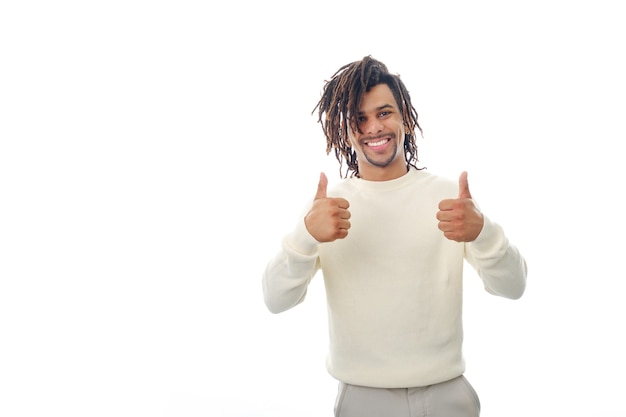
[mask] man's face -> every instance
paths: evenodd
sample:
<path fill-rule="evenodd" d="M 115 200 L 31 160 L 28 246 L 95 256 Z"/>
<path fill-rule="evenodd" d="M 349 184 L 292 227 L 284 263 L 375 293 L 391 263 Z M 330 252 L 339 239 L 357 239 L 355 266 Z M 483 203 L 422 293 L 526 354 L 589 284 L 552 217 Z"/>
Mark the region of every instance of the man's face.
<path fill-rule="evenodd" d="M 381 181 L 397 178 L 407 173 L 406 163 L 404 155 L 404 145 L 405 131 L 401 114 L 392 92 L 386 84 L 378 84 L 364 94 L 356 119 L 357 131 L 348 128 L 350 142 L 357 155 L 360 177 L 367 180 Z"/>

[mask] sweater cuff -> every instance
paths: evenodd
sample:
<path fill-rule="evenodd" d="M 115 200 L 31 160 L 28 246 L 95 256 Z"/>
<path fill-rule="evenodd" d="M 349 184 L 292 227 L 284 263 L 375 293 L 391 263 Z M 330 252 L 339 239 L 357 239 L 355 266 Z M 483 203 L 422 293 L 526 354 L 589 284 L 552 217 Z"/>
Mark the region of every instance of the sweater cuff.
<path fill-rule="evenodd" d="M 307 256 L 312 256 L 317 254 L 319 242 L 309 233 L 305 225 L 303 218 L 297 225 L 295 229 L 284 238 L 284 245 L 296 253 Z"/>
<path fill-rule="evenodd" d="M 497 224 L 491 221 L 488 217 L 483 215 L 484 221 L 483 227 L 478 236 L 471 244 L 476 250 L 485 253 L 493 251 L 498 251 L 499 248 L 506 247 L 508 244 L 507 240 L 501 227 Z"/>

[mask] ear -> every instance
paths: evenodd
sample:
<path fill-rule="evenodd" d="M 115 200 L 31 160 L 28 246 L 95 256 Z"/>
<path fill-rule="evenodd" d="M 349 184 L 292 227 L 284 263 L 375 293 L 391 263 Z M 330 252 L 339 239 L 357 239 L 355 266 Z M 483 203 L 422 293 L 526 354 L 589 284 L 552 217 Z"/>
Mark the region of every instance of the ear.
<path fill-rule="evenodd" d="M 414 135 L 414 131 L 407 122 L 404 122 L 403 125 L 404 125 L 405 135 L 413 136 Z"/>

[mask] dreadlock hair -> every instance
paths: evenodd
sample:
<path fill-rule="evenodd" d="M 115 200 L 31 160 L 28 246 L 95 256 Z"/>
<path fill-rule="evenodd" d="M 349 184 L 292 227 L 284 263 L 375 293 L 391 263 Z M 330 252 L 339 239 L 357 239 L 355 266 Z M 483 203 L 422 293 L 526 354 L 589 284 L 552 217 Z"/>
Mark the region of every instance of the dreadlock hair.
<path fill-rule="evenodd" d="M 342 67 L 332 76 L 330 81 L 326 81 L 321 98 L 312 113 L 318 110 L 318 121 L 321 125 L 327 141 L 326 153 L 329 154 L 334 149 L 335 155 L 340 164 L 339 171 L 341 177 L 344 160 L 347 166 L 344 178 L 351 172 L 351 176 L 359 176 L 356 152 L 351 147 L 348 140 L 348 128 L 358 132 L 356 117 L 364 94 L 376 85 L 385 84 L 390 88 L 400 110 L 405 128 L 404 151 L 408 170 L 410 166 L 419 169 L 416 164 L 418 160 L 415 136 L 416 128 L 423 137 L 422 129 L 418 123 L 418 115 L 411 102 L 409 93 L 399 75 L 389 73 L 386 65 L 366 55 L 362 60 L 353 62 Z"/>

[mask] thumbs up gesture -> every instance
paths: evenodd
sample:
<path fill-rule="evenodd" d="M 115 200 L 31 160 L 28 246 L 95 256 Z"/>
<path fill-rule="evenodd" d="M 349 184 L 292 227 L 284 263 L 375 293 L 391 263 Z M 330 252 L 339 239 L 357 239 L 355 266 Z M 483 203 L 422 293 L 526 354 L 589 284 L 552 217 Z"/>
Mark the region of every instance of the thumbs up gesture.
<path fill-rule="evenodd" d="M 457 199 L 448 199 L 442 200 L 439 204 L 439 210 L 436 216 L 439 221 L 438 227 L 444 234 L 446 238 L 459 242 L 470 242 L 476 239 L 481 231 L 484 223 L 484 219 L 482 214 L 474 204 L 469 188 L 467 177 L 467 172 L 463 172 L 459 178 L 459 194 Z"/>
<path fill-rule="evenodd" d="M 350 225 L 349 219 L 351 215 L 348 210 L 349 204 L 347 200 L 342 198 L 327 198 L 327 191 L 328 180 L 324 173 L 321 172 L 317 190 L 312 207 L 305 217 L 305 225 L 310 234 L 319 242 L 331 242 L 337 239 L 342 239 L 347 236 Z"/>

